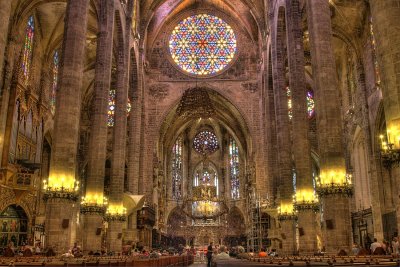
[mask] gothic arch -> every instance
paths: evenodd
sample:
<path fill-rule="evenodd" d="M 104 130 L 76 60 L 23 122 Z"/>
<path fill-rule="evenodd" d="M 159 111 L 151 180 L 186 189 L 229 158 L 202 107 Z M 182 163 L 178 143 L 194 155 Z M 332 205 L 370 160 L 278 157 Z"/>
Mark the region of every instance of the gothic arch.
<path fill-rule="evenodd" d="M 216 110 L 216 114 L 211 121 L 218 121 L 228 129 L 230 134 L 238 140 L 242 150 L 246 151 L 246 155 L 251 155 L 252 151 L 252 138 L 247 125 L 248 125 L 241 111 L 230 100 L 225 93 L 220 90 L 212 88 L 206 84 L 200 84 L 198 88 L 206 88 L 211 100 L 214 105 Z M 160 120 L 161 124 L 158 128 L 160 133 L 157 148 L 158 146 L 159 153 L 163 153 L 164 149 L 162 149 L 172 147 L 172 145 L 177 136 L 186 128 L 190 127 L 196 127 L 201 123 L 198 121 L 177 117 L 176 113 L 180 98 L 164 115 L 162 120 Z"/>

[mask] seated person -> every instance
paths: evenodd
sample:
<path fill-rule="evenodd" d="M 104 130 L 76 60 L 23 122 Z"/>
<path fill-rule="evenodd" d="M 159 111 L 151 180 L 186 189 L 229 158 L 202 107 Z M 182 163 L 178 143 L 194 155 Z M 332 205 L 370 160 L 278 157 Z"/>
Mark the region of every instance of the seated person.
<path fill-rule="evenodd" d="M 267 257 L 268 256 L 266 252 L 265 248 L 261 248 L 261 249 L 258 255 L 260 257 Z"/>
<path fill-rule="evenodd" d="M 152 258 L 159 258 L 159 255 L 157 251 L 154 250 L 150 252 L 149 257 Z"/>
<path fill-rule="evenodd" d="M 225 246 L 221 246 L 219 250 L 220 252 L 220 253 L 213 257 L 213 261 L 221 260 L 230 259 L 230 257 Z"/>
<path fill-rule="evenodd" d="M 238 246 L 237 249 L 237 258 L 242 259 L 250 259 L 250 255 L 249 254 L 245 252 L 245 250 L 243 246 Z"/>

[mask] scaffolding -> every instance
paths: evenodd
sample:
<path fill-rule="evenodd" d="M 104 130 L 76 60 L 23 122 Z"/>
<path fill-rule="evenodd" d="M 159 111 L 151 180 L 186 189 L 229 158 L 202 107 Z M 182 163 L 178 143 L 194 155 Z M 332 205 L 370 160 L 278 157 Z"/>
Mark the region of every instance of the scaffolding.
<path fill-rule="evenodd" d="M 270 245 L 270 241 L 268 238 L 268 231 L 270 228 L 270 217 L 267 213 L 263 212 L 263 206 L 268 204 L 268 200 L 263 200 L 258 194 L 250 193 L 247 199 L 247 211 L 249 218 L 249 227 L 247 227 L 247 250 L 255 252 L 260 251 L 261 248 L 265 248 Z"/>

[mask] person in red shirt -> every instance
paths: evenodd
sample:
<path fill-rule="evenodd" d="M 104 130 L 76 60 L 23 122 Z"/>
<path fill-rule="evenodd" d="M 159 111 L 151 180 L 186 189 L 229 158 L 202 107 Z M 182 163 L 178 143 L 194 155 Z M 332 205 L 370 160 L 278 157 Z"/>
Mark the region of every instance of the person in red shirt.
<path fill-rule="evenodd" d="M 266 254 L 265 248 L 261 248 L 261 251 L 260 251 L 258 256 L 261 257 L 267 257 L 267 252 Z"/>

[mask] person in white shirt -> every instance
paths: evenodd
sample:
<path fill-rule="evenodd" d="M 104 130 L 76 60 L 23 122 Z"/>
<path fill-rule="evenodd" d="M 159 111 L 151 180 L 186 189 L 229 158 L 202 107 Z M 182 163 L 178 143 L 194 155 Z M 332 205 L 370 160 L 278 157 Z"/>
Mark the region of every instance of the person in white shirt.
<path fill-rule="evenodd" d="M 393 254 L 397 256 L 399 255 L 399 242 L 397 237 L 394 237 L 392 241 L 392 244 Z"/>
<path fill-rule="evenodd" d="M 376 248 L 381 247 L 382 247 L 382 244 L 376 241 L 378 240 L 375 238 L 374 237 L 374 241 L 370 246 L 371 254 L 373 254 L 376 249 Z"/>
<path fill-rule="evenodd" d="M 230 257 L 225 246 L 221 246 L 220 249 L 220 253 L 213 258 L 213 261 L 221 260 L 230 259 Z"/>

